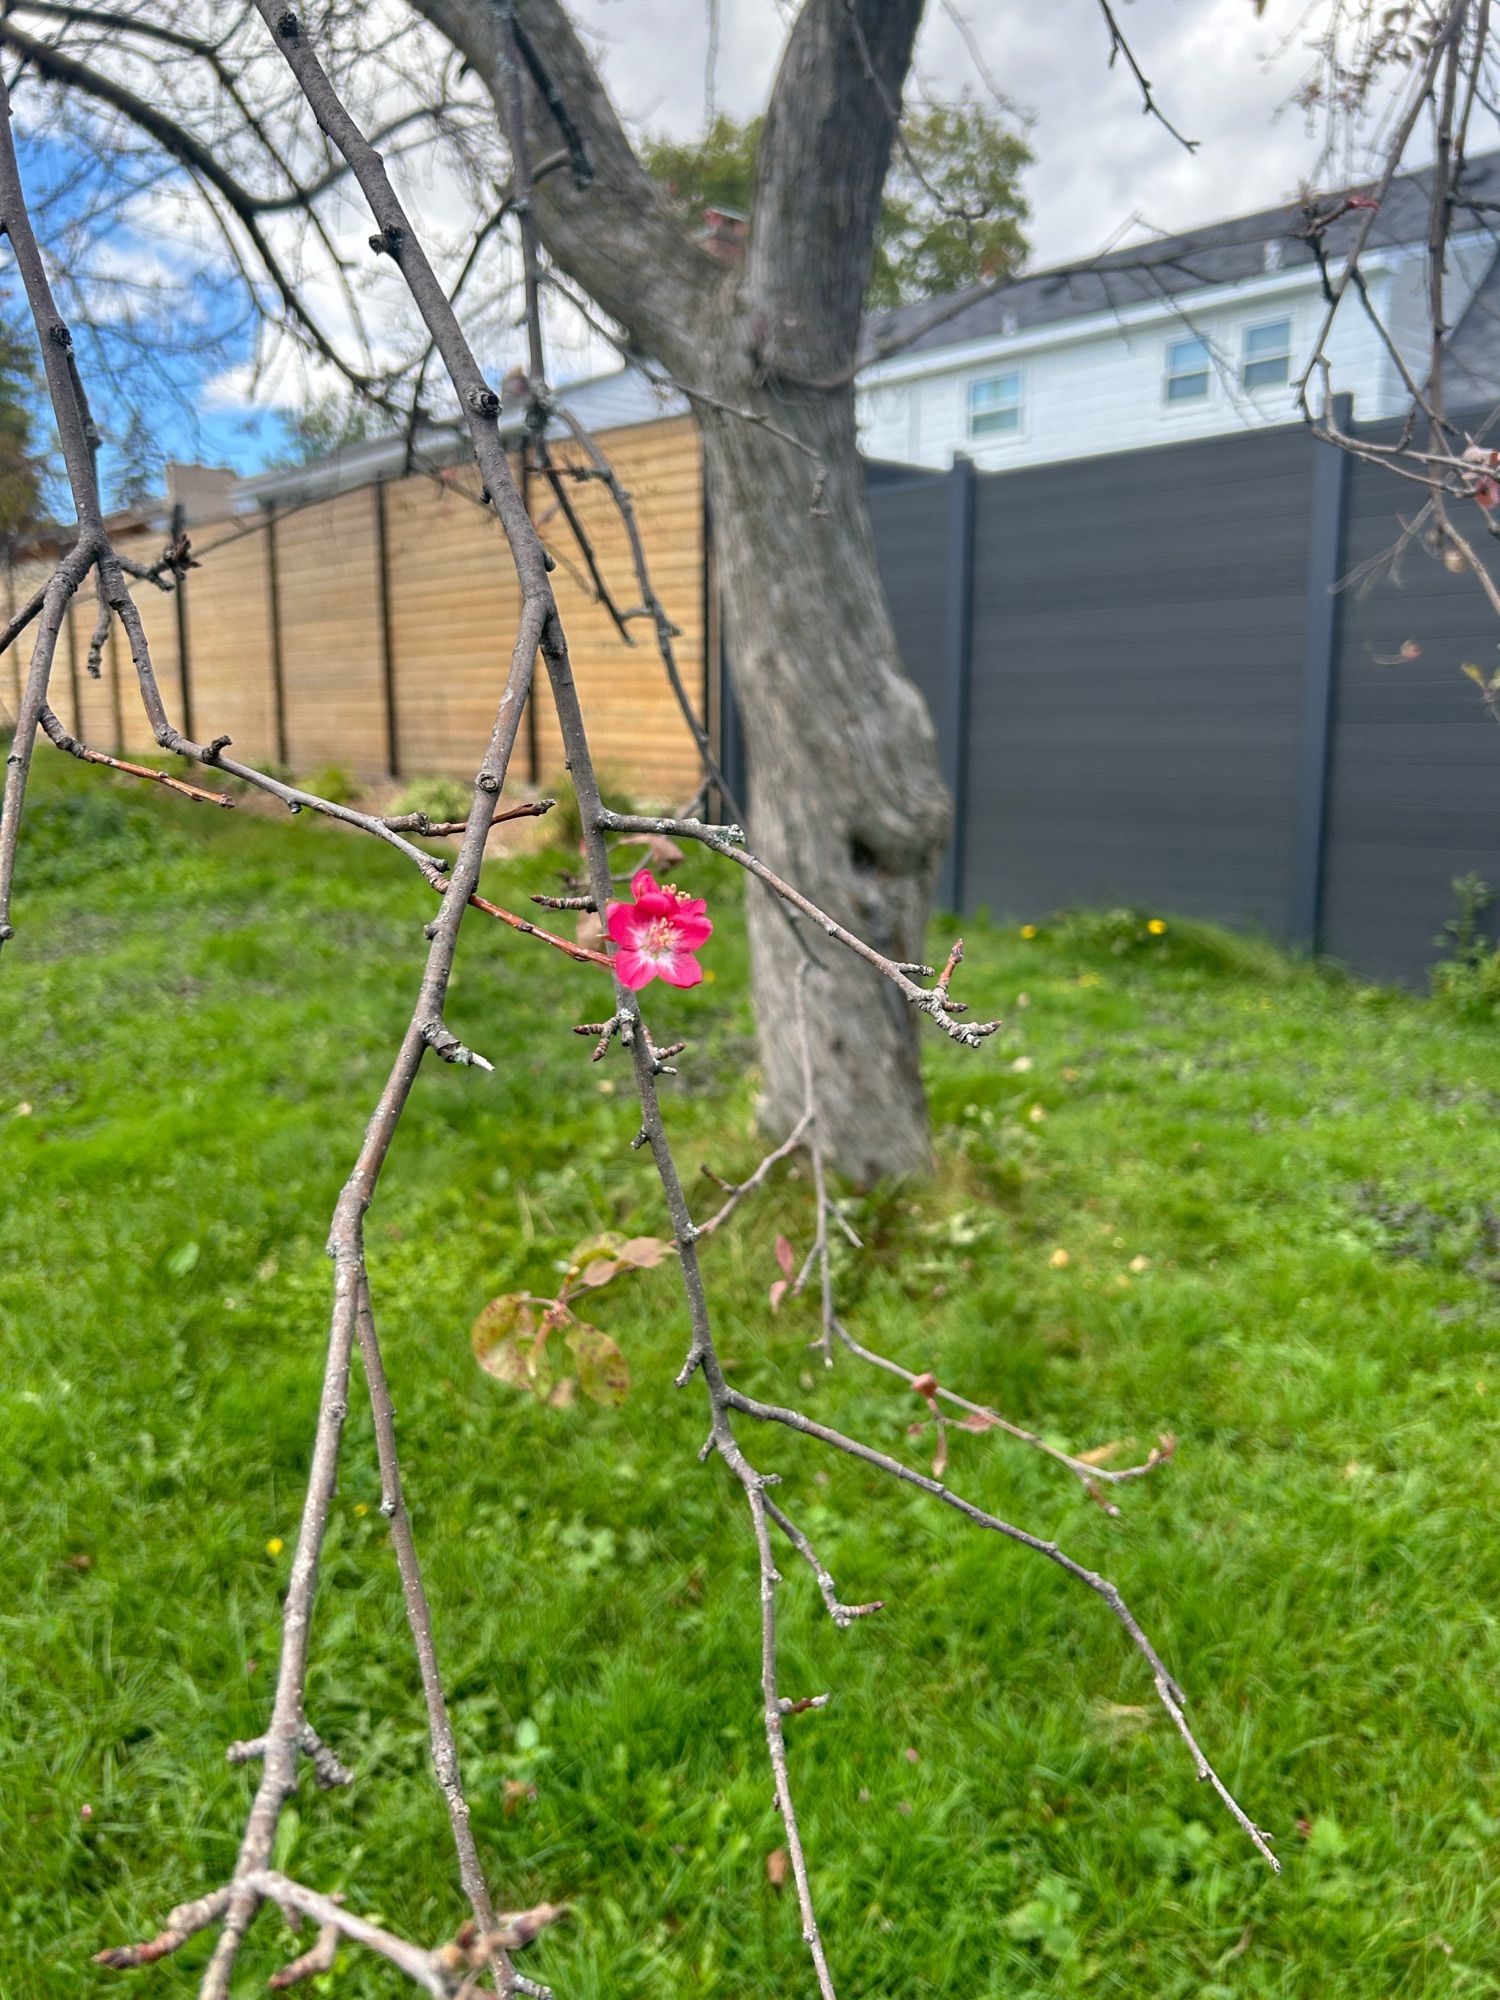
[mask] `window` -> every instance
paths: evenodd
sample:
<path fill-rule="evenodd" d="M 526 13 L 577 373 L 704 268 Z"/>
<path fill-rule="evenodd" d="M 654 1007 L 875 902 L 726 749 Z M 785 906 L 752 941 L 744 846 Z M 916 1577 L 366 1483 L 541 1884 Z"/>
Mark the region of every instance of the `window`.
<path fill-rule="evenodd" d="M 1290 376 L 1291 322 L 1285 318 L 1246 328 L 1243 337 L 1243 382 L 1246 389 L 1255 390 L 1286 384 Z"/>
<path fill-rule="evenodd" d="M 1022 377 L 1017 369 L 974 381 L 968 384 L 968 432 L 974 438 L 1020 432 L 1022 416 Z"/>
<path fill-rule="evenodd" d="M 1210 358 L 1207 343 L 1195 336 L 1169 341 L 1167 349 L 1165 385 L 1165 399 L 1170 405 L 1207 399 L 1210 385 Z"/>

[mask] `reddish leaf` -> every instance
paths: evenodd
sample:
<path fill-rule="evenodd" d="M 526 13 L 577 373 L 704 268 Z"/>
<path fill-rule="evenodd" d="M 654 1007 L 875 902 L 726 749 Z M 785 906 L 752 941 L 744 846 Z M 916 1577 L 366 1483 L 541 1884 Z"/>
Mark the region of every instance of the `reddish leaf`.
<path fill-rule="evenodd" d="M 625 1267 L 621 1260 L 598 1256 L 586 1264 L 578 1275 L 576 1282 L 580 1288 L 596 1288 L 608 1282 Z"/>
<path fill-rule="evenodd" d="M 790 1280 L 793 1274 L 795 1262 L 795 1253 L 789 1240 L 783 1234 L 776 1237 L 775 1250 L 776 1259 L 784 1277 Z"/>
<path fill-rule="evenodd" d="M 931 1372 L 925 1372 L 914 1377 L 910 1385 L 914 1393 L 929 1400 L 935 1398 L 938 1385 L 936 1377 Z"/>
<path fill-rule="evenodd" d="M 625 837 L 619 844 L 622 848 L 645 848 L 645 865 L 654 870 L 674 867 L 682 863 L 685 858 L 683 849 L 668 837 L 660 834 L 636 834 Z"/>
<path fill-rule="evenodd" d="M 644 1269 L 654 1268 L 673 1252 L 674 1246 L 664 1239 L 652 1236 L 641 1236 L 622 1242 L 619 1246 L 617 1254 L 621 1263 Z"/>
<path fill-rule="evenodd" d="M 980 1410 L 968 1413 L 961 1420 L 962 1427 L 973 1432 L 981 1433 L 997 1426 L 999 1419 L 989 1412 Z"/>
<path fill-rule="evenodd" d="M 945 1420 L 939 1419 L 936 1424 L 937 1442 L 932 1469 L 934 1478 L 941 1480 L 946 1469 L 948 1460 L 947 1435 L 947 1426 Z"/>
<path fill-rule="evenodd" d="M 528 1333 L 534 1331 L 536 1322 L 533 1308 L 536 1302 L 530 1295 L 519 1293 L 499 1296 L 487 1303 L 474 1322 L 471 1331 L 471 1342 L 477 1357 L 482 1358 L 481 1349 L 497 1340 L 517 1332 Z"/>
<path fill-rule="evenodd" d="M 786 1849 L 778 1847 L 767 1854 L 765 1866 L 768 1881 L 773 1888 L 779 1891 L 784 1888 L 789 1870 L 789 1857 Z"/>
<path fill-rule="evenodd" d="M 788 1288 L 788 1280 L 780 1279 L 772 1283 L 769 1292 L 769 1299 L 770 1307 L 773 1313 L 777 1312 L 782 1299 Z"/>

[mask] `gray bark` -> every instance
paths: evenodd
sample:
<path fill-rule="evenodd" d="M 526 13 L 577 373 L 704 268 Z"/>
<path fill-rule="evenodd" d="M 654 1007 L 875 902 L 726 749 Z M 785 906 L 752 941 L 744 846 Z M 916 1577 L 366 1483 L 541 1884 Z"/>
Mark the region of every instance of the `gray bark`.
<path fill-rule="evenodd" d="M 919 960 L 934 877 L 950 825 L 930 716 L 901 664 L 880 585 L 847 393 L 777 405 L 776 421 L 815 442 L 828 475 L 822 506 L 810 512 L 811 464 L 784 443 L 733 418 L 707 413 L 701 422 L 725 628 L 746 745 L 752 842 L 775 871 L 881 951 L 898 960 Z M 807 983 L 820 1123 L 830 1162 L 860 1184 L 930 1166 L 927 1115 L 918 1066 L 917 1021 L 901 995 L 874 970 L 803 927 L 822 970 Z M 803 1086 L 791 1004 L 793 974 L 802 949 L 768 895 L 750 889 L 747 900 L 766 1123 L 780 1138 L 803 1109 Z"/>

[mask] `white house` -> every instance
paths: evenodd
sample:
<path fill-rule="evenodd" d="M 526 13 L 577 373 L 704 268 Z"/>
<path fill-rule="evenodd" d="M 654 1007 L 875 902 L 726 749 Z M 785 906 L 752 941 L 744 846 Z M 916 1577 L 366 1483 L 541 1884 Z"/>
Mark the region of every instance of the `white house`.
<path fill-rule="evenodd" d="M 926 301 L 873 319 L 865 332 L 871 362 L 860 377 L 858 405 L 862 449 L 872 458 L 943 468 L 962 452 L 986 470 L 1091 456 L 1295 420 L 1294 384 L 1306 366 L 1326 310 L 1319 268 L 1294 204 L 1111 253 L 1090 263 L 1028 273 L 1001 287 L 976 289 L 964 302 Z M 1500 401 L 1500 275 L 1489 211 L 1500 199 L 1500 152 L 1471 161 L 1450 248 L 1447 303 L 1454 334 L 1446 375 L 1450 408 Z M 1418 171 L 1392 184 L 1361 261 L 1372 307 L 1419 381 L 1427 367 L 1425 246 L 1431 177 Z M 1340 308 L 1328 349 L 1334 392 L 1352 394 L 1356 423 L 1400 415 L 1409 404 L 1398 366 L 1373 319 L 1351 292 Z M 1324 241 L 1333 272 L 1363 212 L 1354 209 L 1327 227 Z M 1342 204 L 1334 195 L 1321 204 L 1324 213 Z"/>

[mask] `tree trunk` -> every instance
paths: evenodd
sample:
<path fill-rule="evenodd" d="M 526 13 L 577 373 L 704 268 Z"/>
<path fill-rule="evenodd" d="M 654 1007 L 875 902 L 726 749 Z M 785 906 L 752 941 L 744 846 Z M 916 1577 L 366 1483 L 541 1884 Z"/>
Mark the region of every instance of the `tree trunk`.
<path fill-rule="evenodd" d="M 699 408 L 727 649 L 746 751 L 752 840 L 771 867 L 847 926 L 896 960 L 920 960 L 932 887 L 950 830 L 950 803 L 941 779 L 933 721 L 902 665 L 880 582 L 856 444 L 851 390 L 763 398 L 743 382 L 720 387 L 726 403 L 757 408 L 816 452 L 827 478 L 814 501 L 815 460 L 741 418 Z M 931 1164 L 926 1105 L 919 1072 L 916 1016 L 890 983 L 807 924 L 798 930 L 818 962 L 807 986 L 821 1129 L 830 1164 L 857 1183 L 926 1170 Z M 769 896 L 751 885 L 748 896 L 754 1002 L 764 1079 L 763 1119 L 778 1138 L 797 1121 L 804 1097 L 793 985 L 803 949 Z"/>
<path fill-rule="evenodd" d="M 748 759 L 752 839 L 777 872 L 875 946 L 899 960 L 920 959 L 928 900 L 950 823 L 931 720 L 901 665 L 879 580 L 856 446 L 851 381 L 880 201 L 923 0 L 801 0 L 768 103 L 742 268 L 712 259 L 641 166 L 562 0 L 513 0 L 513 14 L 590 153 L 590 177 L 554 172 L 536 184 L 533 215 L 549 254 L 684 387 L 757 412 L 810 447 L 811 458 L 767 430 L 697 400 L 709 496 L 717 525 L 721 598 Z M 823 1137 L 830 1163 L 860 1183 L 927 1168 L 930 1149 L 912 1013 L 890 984 L 825 938 L 807 936 L 820 968 L 807 983 Z M 800 1052 L 794 1019 L 794 974 L 803 950 L 763 893 L 749 893 L 755 1009 L 764 1070 L 766 1123 L 784 1135 L 804 1107 Z M 561 130 L 552 101 L 511 66 L 505 11 L 488 0 L 413 0 L 485 80 L 501 124 L 536 162 L 557 145 Z M 819 505 L 810 505 L 815 463 L 825 471 Z"/>

